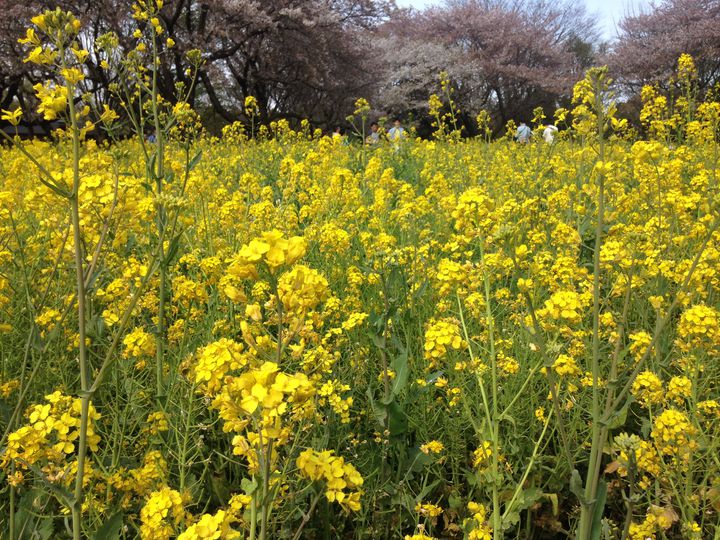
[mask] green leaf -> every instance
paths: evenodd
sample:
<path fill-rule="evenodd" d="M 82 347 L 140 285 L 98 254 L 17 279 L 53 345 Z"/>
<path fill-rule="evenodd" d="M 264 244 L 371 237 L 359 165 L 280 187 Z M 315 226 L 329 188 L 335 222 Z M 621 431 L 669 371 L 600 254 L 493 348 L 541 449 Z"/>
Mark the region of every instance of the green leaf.
<path fill-rule="evenodd" d="M 407 432 L 408 422 L 406 414 L 397 402 L 393 401 L 387 408 L 389 417 L 388 424 L 391 436 L 396 436 L 401 435 Z"/>
<path fill-rule="evenodd" d="M 417 473 L 423 471 L 426 466 L 431 464 L 435 462 L 434 458 L 421 452 L 419 448 L 415 447 L 410 452 L 408 457 L 411 463 L 409 470 L 410 472 Z"/>
<path fill-rule="evenodd" d="M 595 501 L 593 515 L 591 533 L 591 540 L 599 540 L 602 531 L 601 522 L 603 517 L 607 494 L 607 483 L 601 479 L 599 480 L 597 496 Z"/>
<path fill-rule="evenodd" d="M 414 503 L 421 502 L 426 499 L 426 496 L 432 492 L 438 484 L 442 481 L 438 479 L 428 485 L 424 487 L 418 495 L 414 499 Z M 413 504 L 412 508 L 414 509 L 415 505 Z"/>
<path fill-rule="evenodd" d="M 247 478 L 243 478 L 241 481 L 241 488 L 245 494 L 251 496 L 256 491 L 258 487 L 258 483 L 256 479 L 251 480 Z"/>
<path fill-rule="evenodd" d="M 41 489 L 35 488 L 23 495 L 18 502 L 17 509 L 15 513 L 15 524 L 18 537 L 18 540 L 47 540 L 52 537 L 55 532 L 54 529 L 53 519 L 48 517 L 41 517 L 37 515 L 37 510 L 47 508 L 48 494 Z M 0 535 L 4 530 L 0 529 Z"/>
<path fill-rule="evenodd" d="M 375 401 L 373 395 L 372 390 L 368 387 L 366 394 L 370 403 L 373 414 L 376 420 L 380 426 L 385 426 L 385 421 L 387 417 L 387 408 L 381 404 Z"/>
<path fill-rule="evenodd" d="M 157 155 L 154 151 L 153 153 L 151 153 L 147 164 L 147 168 L 149 173 L 149 176 L 153 179 L 155 179 L 155 166 L 157 159 Z"/>
<path fill-rule="evenodd" d="M 619 428 L 625 425 L 627 418 L 628 411 L 630 403 L 630 400 L 627 400 L 623 407 L 618 411 L 615 412 L 610 418 L 607 424 L 608 429 L 611 430 Z"/>
<path fill-rule="evenodd" d="M 391 368 L 396 374 L 395 378 L 392 382 L 392 394 L 396 396 L 406 387 L 408 381 L 409 371 L 407 351 L 404 351 L 393 359 L 391 363 Z"/>
<path fill-rule="evenodd" d="M 502 523 L 502 527 L 504 531 L 506 531 L 512 528 L 520 522 L 520 514 L 517 510 L 512 510 L 506 516 Z"/>
<path fill-rule="evenodd" d="M 123 524 L 124 513 L 120 511 L 111 516 L 102 526 L 98 528 L 93 537 L 96 540 L 115 540 L 120 538 L 120 534 Z"/>
<path fill-rule="evenodd" d="M 457 510 L 464 508 L 464 500 L 461 496 L 456 493 L 458 492 L 452 492 L 448 497 L 448 505 L 450 509 Z"/>
<path fill-rule="evenodd" d="M 174 237 L 171 241 L 165 256 L 163 263 L 168 268 L 176 256 L 179 250 L 179 246 L 182 232 Z"/>
<path fill-rule="evenodd" d="M 582 504 L 586 504 L 586 501 L 582 481 L 578 470 L 574 469 L 572 472 L 569 486 L 570 490 L 578 499 Z"/>
<path fill-rule="evenodd" d="M 375 346 L 379 349 L 385 349 L 385 338 L 375 333 L 372 333 L 371 336 L 373 342 Z"/>
<path fill-rule="evenodd" d="M 188 166 L 188 171 L 192 171 L 197 165 L 200 161 L 202 156 L 202 150 L 199 150 L 195 156 L 189 161 Z"/>

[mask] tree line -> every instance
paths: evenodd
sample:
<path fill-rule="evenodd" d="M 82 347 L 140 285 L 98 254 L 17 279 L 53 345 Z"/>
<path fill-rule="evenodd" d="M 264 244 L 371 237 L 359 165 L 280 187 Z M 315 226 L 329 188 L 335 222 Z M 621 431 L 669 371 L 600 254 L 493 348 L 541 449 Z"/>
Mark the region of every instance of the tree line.
<path fill-rule="evenodd" d="M 166 0 L 160 12 L 166 39 L 158 43 L 162 59 L 157 72 L 161 97 L 173 103 L 178 85 L 193 89 L 191 103 L 211 130 L 234 121 L 248 121 L 245 100 L 250 95 L 257 101 L 257 121 L 265 123 L 281 118 L 297 121 L 307 118 L 314 125 L 326 127 L 342 124 L 358 96 L 370 99 L 376 115 L 412 117 L 421 125 L 428 122 L 427 98 L 440 90 L 439 72 L 445 72 L 467 134 L 472 134 L 475 113 L 486 110 L 496 131 L 509 120 L 529 120 L 537 106 L 549 112 L 568 103 L 573 84 L 593 65 L 606 64 L 626 99 L 625 114 L 636 115 L 640 87 L 668 80 L 681 53 L 689 53 L 696 59 L 700 94 L 713 90 L 720 78 L 720 0 L 662 0 L 642 13 L 628 13 L 619 23 L 618 36 L 609 42 L 602 40 L 595 17 L 580 4 L 569 0 L 451 0 L 421 11 L 398 8 L 392 0 Z M 57 7 L 74 12 L 84 24 L 81 38 L 90 55 L 82 90 L 98 104 L 113 104 L 112 85 L 122 78 L 116 71 L 104 69 L 96 45 L 109 31 L 118 36 L 115 54 L 122 56 L 135 49 L 138 41 L 131 32 L 133 0 L 0 0 L 0 107 L 8 109 L 19 103 L 32 123 L 41 119 L 28 113 L 36 108 L 33 85 L 49 77 L 41 67 L 23 61 L 26 52 L 18 42 L 34 14 Z M 199 49 L 203 59 L 199 70 L 188 70 L 187 53 Z"/>

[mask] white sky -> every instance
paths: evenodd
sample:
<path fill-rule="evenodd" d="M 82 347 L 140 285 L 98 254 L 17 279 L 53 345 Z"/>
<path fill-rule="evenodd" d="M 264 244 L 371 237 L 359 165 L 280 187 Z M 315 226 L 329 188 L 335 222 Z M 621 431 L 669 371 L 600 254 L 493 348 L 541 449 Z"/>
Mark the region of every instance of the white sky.
<path fill-rule="evenodd" d="M 597 14 L 599 26 L 603 36 L 606 39 L 612 39 L 616 34 L 616 25 L 623 17 L 626 13 L 639 12 L 640 10 L 649 6 L 649 0 L 584 0 L 589 13 Z M 437 5 L 442 4 L 442 0 L 396 0 L 397 5 L 401 7 L 412 7 L 419 9 L 432 5 Z"/>

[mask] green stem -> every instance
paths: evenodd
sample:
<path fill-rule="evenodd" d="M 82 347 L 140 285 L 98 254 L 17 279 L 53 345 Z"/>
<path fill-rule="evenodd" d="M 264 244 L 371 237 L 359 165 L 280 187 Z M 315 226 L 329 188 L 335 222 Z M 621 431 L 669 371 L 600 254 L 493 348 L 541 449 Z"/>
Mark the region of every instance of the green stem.
<path fill-rule="evenodd" d="M 158 297 L 158 312 L 156 350 L 156 398 L 159 402 L 164 394 L 164 385 L 163 376 L 165 351 L 165 320 L 167 285 L 167 261 L 163 243 L 166 221 L 166 212 L 165 205 L 162 200 L 164 176 L 165 176 L 164 157 L 165 144 L 163 131 L 161 127 L 158 103 L 158 87 L 157 76 L 158 64 L 157 37 L 153 26 L 152 35 L 152 60 L 153 64 L 152 73 L 151 100 L 155 134 L 156 153 L 155 168 L 151 171 L 155 178 L 156 195 L 156 224 L 160 246 L 161 258 Z"/>
<path fill-rule="evenodd" d="M 260 540 L 266 540 L 267 536 L 267 529 L 272 501 L 269 496 L 269 491 L 273 446 L 273 440 L 270 439 L 267 446 L 267 453 L 264 464 L 263 485 L 262 505 L 261 512 L 261 521 Z"/>
<path fill-rule="evenodd" d="M 257 511 L 257 495 L 256 497 L 257 492 L 255 492 L 252 497 L 251 501 L 250 510 L 251 510 L 249 540 L 255 540 L 256 538 Z"/>
<path fill-rule="evenodd" d="M 15 527 L 16 529 L 15 520 L 15 490 L 14 486 L 10 486 L 10 497 L 9 520 L 9 540 L 15 540 L 16 538 Z M 15 467 L 14 462 L 11 467 L 11 474 L 15 474 Z"/>
<path fill-rule="evenodd" d="M 313 498 L 311 505 L 308 510 L 308 512 L 303 515 L 303 519 L 301 523 L 293 536 L 292 540 L 300 540 L 302 531 L 309 521 L 316 506 L 321 497 L 322 491 Z"/>
<path fill-rule="evenodd" d="M 601 422 L 600 389 L 599 385 L 600 377 L 600 347 L 599 328 L 600 306 L 600 252 L 602 245 L 602 235 L 604 226 L 605 184 L 604 172 L 600 172 L 597 179 L 598 183 L 598 201 L 593 262 L 593 306 L 592 363 L 591 367 L 593 383 L 592 388 L 592 401 L 591 424 L 592 435 L 591 450 L 585 484 L 584 498 L 581 502 L 581 515 L 578 535 L 578 539 L 585 539 L 590 537 L 599 477 L 599 470 L 602 459 L 602 447 L 607 434 L 607 429 Z M 602 84 L 598 77 L 594 82 L 596 116 L 597 120 L 597 132 L 599 147 L 599 160 L 603 161 L 605 157 L 605 148 L 603 135 L 605 119 L 602 99 L 603 95 Z"/>
<path fill-rule="evenodd" d="M 552 411 L 551 409 L 544 423 L 543 429 L 538 439 L 535 444 L 534 449 L 529 462 L 520 481 L 517 485 L 514 493 L 503 514 L 502 519 L 506 519 L 509 514 L 512 510 L 513 505 L 518 496 L 522 492 L 527 478 L 533 466 L 539 450 L 540 445 L 543 440 L 548 427 L 550 419 L 552 415 Z"/>
<path fill-rule="evenodd" d="M 80 175 L 79 167 L 80 157 L 80 145 L 76 111 L 73 98 L 74 94 L 74 85 L 68 82 L 66 86 L 68 93 L 68 101 L 72 133 L 73 171 L 73 187 L 70 199 L 71 218 L 73 232 L 75 265 L 76 269 L 76 285 L 78 324 L 78 355 L 80 374 L 80 397 L 81 403 L 77 468 L 72 506 L 72 527 L 74 540 L 80 540 L 82 536 L 82 520 L 81 513 L 83 498 L 84 467 L 87 453 L 87 432 L 89 420 L 89 412 L 90 396 L 88 392 L 89 388 L 89 379 L 86 343 L 86 297 L 82 247 L 82 236 L 79 212 L 79 201 Z"/>

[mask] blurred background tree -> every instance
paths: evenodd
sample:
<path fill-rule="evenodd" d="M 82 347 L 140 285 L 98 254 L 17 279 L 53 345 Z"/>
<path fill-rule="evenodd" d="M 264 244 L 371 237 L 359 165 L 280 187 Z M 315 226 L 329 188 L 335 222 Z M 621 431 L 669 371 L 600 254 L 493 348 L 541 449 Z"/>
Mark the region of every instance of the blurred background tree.
<path fill-rule="evenodd" d="M 632 117 L 641 86 L 667 80 L 683 51 L 697 59 L 699 92 L 703 94 L 718 84 L 720 69 L 720 0 L 664 0 L 642 13 L 629 13 L 620 21 L 617 38 L 604 42 L 595 19 L 580 3 L 563 0 L 447 0 L 422 11 L 398 8 L 392 0 L 167 0 L 160 14 L 172 46 L 161 43 L 163 61 L 158 70 L 160 91 L 165 100 L 173 101 L 177 84 L 196 85 L 190 100 L 212 132 L 232 121 L 246 121 L 243 104 L 247 95 L 257 98 L 259 123 L 287 117 L 293 124 L 306 117 L 314 125 L 326 128 L 342 124 L 359 96 L 367 97 L 374 106 L 373 117 L 400 115 L 428 124 L 427 97 L 440 89 L 439 72 L 447 72 L 465 135 L 475 134 L 474 117 L 480 109 L 489 112 L 494 133 L 499 133 L 508 120 L 529 121 L 535 108 L 541 107 L 549 118 L 553 109 L 567 105 L 573 83 L 591 66 L 607 63 L 628 104 L 622 107 Z M 111 30 L 120 37 L 120 54 L 133 48 L 136 42 L 130 31 L 132 0 L 0 0 L 0 107 L 8 110 L 18 103 L 27 112 L 36 108 L 32 85 L 48 76 L 40 67 L 23 62 L 19 39 L 32 16 L 44 9 L 60 6 L 77 14 L 86 29 L 81 38 L 90 51 L 98 37 Z M 108 89 L 118 74 L 101 68 L 99 58 L 90 55 L 84 87 L 99 107 L 113 99 Z M 203 64 L 195 82 L 185 72 L 185 54 L 192 49 L 202 50 Z M 41 125 L 40 119 L 27 113 L 24 120 Z"/>

